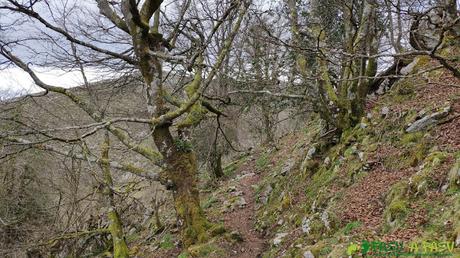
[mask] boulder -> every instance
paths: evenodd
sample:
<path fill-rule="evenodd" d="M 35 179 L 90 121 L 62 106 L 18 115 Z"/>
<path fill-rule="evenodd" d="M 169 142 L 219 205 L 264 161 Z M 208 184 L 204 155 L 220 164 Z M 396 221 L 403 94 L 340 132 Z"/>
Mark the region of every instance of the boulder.
<path fill-rule="evenodd" d="M 406 130 L 407 133 L 411 133 L 420 131 L 425 129 L 430 126 L 438 124 L 440 120 L 448 116 L 452 107 L 448 106 L 439 111 L 430 115 L 427 115 L 408 126 Z"/>

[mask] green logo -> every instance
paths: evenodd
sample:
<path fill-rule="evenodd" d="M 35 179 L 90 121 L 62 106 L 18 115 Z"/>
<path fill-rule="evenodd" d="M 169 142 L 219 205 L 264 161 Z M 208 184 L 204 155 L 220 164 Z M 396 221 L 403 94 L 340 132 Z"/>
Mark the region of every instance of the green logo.
<path fill-rule="evenodd" d="M 353 243 L 349 245 L 347 249 L 347 255 L 351 256 L 352 255 L 358 252 L 360 248 L 358 244 Z"/>
<path fill-rule="evenodd" d="M 454 242 L 444 241 L 430 241 L 412 242 L 406 243 L 393 241 L 389 242 L 363 240 L 360 245 L 352 242 L 347 248 L 347 255 L 352 256 L 360 251 L 363 256 L 378 257 L 397 256 L 395 257 L 404 256 L 433 256 L 440 257 L 453 256 Z"/>

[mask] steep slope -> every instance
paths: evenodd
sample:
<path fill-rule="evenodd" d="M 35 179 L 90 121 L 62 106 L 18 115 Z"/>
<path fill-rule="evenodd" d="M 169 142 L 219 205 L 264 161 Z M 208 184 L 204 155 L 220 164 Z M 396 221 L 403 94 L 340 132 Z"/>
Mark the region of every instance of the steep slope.
<path fill-rule="evenodd" d="M 419 71 L 433 68 L 436 64 L 428 59 L 418 57 L 412 75 L 399 81 L 388 94 L 371 100 L 368 104 L 368 114 L 359 125 L 343 134 L 340 140 L 334 145 L 324 146 L 319 125 L 314 119 L 303 134 L 286 138 L 286 145 L 279 151 L 268 154 L 276 169 L 266 169 L 258 189 L 260 205 L 256 226 L 271 238 L 271 245 L 263 257 L 313 257 L 344 257 L 352 253 L 359 253 L 359 244 L 374 241 L 387 244 L 394 240 L 404 244 L 404 252 L 412 254 L 417 251 L 407 249 L 409 244 L 419 243 L 419 254 L 440 251 L 460 255 L 460 194 L 459 190 L 460 176 L 460 81 L 443 69 L 435 69 L 424 77 L 416 75 Z M 429 249 L 422 249 L 423 240 L 431 244 Z M 444 241 L 449 241 L 444 251 L 440 249 Z M 358 244 L 351 247 L 347 255 L 347 249 L 353 242 Z M 453 243 L 458 247 L 455 251 L 451 250 Z"/>
<path fill-rule="evenodd" d="M 353 254 L 361 256 L 363 251 L 369 254 L 389 255 L 398 250 L 406 254 L 442 252 L 455 256 L 460 254 L 458 247 L 460 243 L 460 170 L 460 81 L 456 79 L 446 70 L 433 68 L 438 64 L 425 57 L 417 57 L 411 74 L 397 82 L 388 94 L 370 99 L 367 109 L 368 115 L 354 128 L 345 132 L 335 144 L 325 144 L 325 135 L 318 120 L 314 119 L 306 126 L 305 131 L 284 137 L 278 149 L 262 150 L 258 153 L 243 157 L 228 166 L 226 171 L 234 171 L 236 178 L 221 184 L 217 191 L 209 193 L 202 202 L 213 220 L 221 219 L 227 230 L 227 240 L 238 234 L 243 242 L 234 241 L 229 247 L 226 241 L 216 241 L 215 247 L 219 256 L 256 257 L 258 252 L 246 250 L 254 246 L 264 249 L 263 257 L 344 257 Z M 369 248 L 366 243 L 387 245 L 387 249 Z M 251 192 L 243 182 L 248 182 L 255 190 L 254 200 Z M 247 227 L 251 225 L 262 235 L 253 235 Z M 254 203 L 255 221 L 251 221 L 252 215 L 240 215 L 250 213 Z M 434 69 L 421 77 L 419 71 Z M 392 245 L 402 245 L 403 249 L 390 249 Z"/>
<path fill-rule="evenodd" d="M 157 246 L 149 255 L 157 257 L 321 257 L 402 256 L 448 255 L 460 258 L 460 81 L 427 57 L 416 57 L 412 70 L 404 79 L 400 79 L 387 94 L 370 98 L 367 104 L 367 115 L 356 127 L 344 132 L 340 138 L 330 140 L 328 132 L 323 132 L 321 124 L 317 118 L 312 118 L 302 131 L 284 136 L 277 147 L 259 148 L 252 152 L 244 154 L 224 168 L 226 178 L 213 187 L 206 186 L 202 188 L 202 204 L 209 218 L 223 226 L 214 228 L 216 237 L 208 243 L 183 250 L 176 245 L 177 238 L 173 230 L 156 237 L 150 246 Z M 458 49 L 446 49 L 443 54 L 459 55 Z"/>

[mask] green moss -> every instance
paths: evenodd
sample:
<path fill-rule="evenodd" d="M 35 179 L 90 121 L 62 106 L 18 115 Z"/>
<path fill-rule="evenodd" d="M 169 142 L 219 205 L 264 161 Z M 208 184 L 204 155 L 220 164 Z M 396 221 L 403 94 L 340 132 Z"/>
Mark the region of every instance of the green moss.
<path fill-rule="evenodd" d="M 224 234 L 226 231 L 226 229 L 223 224 L 216 224 L 212 226 L 209 230 L 211 236 L 216 236 Z"/>
<path fill-rule="evenodd" d="M 247 155 L 243 155 L 245 156 L 242 156 L 238 159 L 226 165 L 223 169 L 224 174 L 226 177 L 230 177 L 231 176 L 237 171 L 239 167 L 247 161 Z"/>
<path fill-rule="evenodd" d="M 427 163 L 432 167 L 436 167 L 443 163 L 447 158 L 448 156 L 448 154 L 444 152 L 436 151 L 431 153 L 426 157 L 425 162 L 426 163 Z"/>
<path fill-rule="evenodd" d="M 285 209 L 289 208 L 291 204 L 291 199 L 289 194 L 284 194 L 284 195 L 281 202 L 281 206 L 280 208 L 284 210 Z"/>
<path fill-rule="evenodd" d="M 206 209 L 210 208 L 213 204 L 218 202 L 218 200 L 214 195 L 210 195 L 208 198 L 202 205 L 203 208 Z"/>
<path fill-rule="evenodd" d="M 212 241 L 210 241 L 210 242 L 198 245 L 194 245 L 189 247 L 188 249 L 188 253 L 193 257 L 203 257 L 218 256 L 222 256 L 226 253 L 221 248 Z"/>
<path fill-rule="evenodd" d="M 424 134 L 423 132 L 418 132 L 414 133 L 408 133 L 403 135 L 400 141 L 401 144 L 406 145 L 410 144 L 411 143 L 418 143 L 423 138 Z"/>
<path fill-rule="evenodd" d="M 388 210 L 392 217 L 395 218 L 400 218 L 406 215 L 408 211 L 407 205 L 407 201 L 403 200 L 395 200 L 389 205 Z"/>
<path fill-rule="evenodd" d="M 343 232 L 345 235 L 349 235 L 354 229 L 361 227 L 362 223 L 359 221 L 354 221 L 349 223 L 344 227 Z"/>
<path fill-rule="evenodd" d="M 400 181 L 392 186 L 388 194 L 387 193 L 386 202 L 388 204 L 394 201 L 395 200 L 406 199 L 407 194 L 409 189 L 407 181 Z"/>
<path fill-rule="evenodd" d="M 258 169 L 264 169 L 269 163 L 269 157 L 268 153 L 263 153 L 256 161 L 256 165 Z"/>
<path fill-rule="evenodd" d="M 181 253 L 177 258 L 189 258 L 190 256 L 189 252 L 185 251 Z"/>
<path fill-rule="evenodd" d="M 174 248 L 173 238 L 171 234 L 170 235 L 169 233 L 164 235 L 160 243 L 160 248 L 167 250 Z"/>
<path fill-rule="evenodd" d="M 193 147 L 191 142 L 186 140 L 181 140 L 183 139 L 176 138 L 175 140 L 174 138 L 174 143 L 177 149 L 178 150 L 182 152 L 188 152 L 192 151 L 192 147 Z"/>

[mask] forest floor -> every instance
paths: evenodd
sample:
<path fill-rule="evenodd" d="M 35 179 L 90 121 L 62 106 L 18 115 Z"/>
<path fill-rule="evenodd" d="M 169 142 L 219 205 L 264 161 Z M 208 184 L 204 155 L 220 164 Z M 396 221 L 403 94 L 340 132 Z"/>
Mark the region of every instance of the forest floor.
<path fill-rule="evenodd" d="M 242 170 L 238 176 L 239 179 L 236 184 L 236 192 L 240 191 L 246 202 L 241 208 L 225 213 L 224 220 L 224 224 L 227 229 L 236 230 L 242 237 L 243 241 L 231 252 L 233 257 L 250 258 L 257 257 L 262 254 L 266 242 L 261 233 L 256 231 L 254 227 L 254 224 L 256 220 L 255 199 L 255 185 L 260 181 L 260 175 L 256 173 L 246 170 Z"/>
<path fill-rule="evenodd" d="M 225 253 L 231 257 L 250 258 L 261 257 L 261 255 L 266 249 L 266 240 L 263 234 L 255 229 L 256 215 L 256 195 L 255 190 L 261 178 L 260 171 L 257 170 L 254 157 L 237 168 L 230 179 L 220 181 L 217 191 L 210 198 L 214 198 L 215 206 L 207 210 L 208 212 L 213 210 L 218 212 L 209 214 L 212 221 L 221 221 L 230 235 L 232 235 L 235 241 L 223 241 L 218 245 L 225 249 Z"/>

